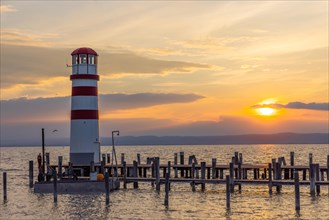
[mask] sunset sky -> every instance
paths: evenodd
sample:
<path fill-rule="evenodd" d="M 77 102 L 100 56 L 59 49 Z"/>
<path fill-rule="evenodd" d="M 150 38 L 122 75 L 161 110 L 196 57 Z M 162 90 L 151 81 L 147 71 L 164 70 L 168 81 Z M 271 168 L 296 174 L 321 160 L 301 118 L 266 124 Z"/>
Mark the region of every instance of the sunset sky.
<path fill-rule="evenodd" d="M 329 132 L 329 119 L 328 102 L 329 98 L 328 57 L 328 1 L 181 1 L 132 1 L 128 2 L 100 1 L 7 1 L 1 0 L 1 140 L 7 143 L 18 138 L 24 140 L 39 138 L 42 126 L 48 131 L 58 129 L 56 133 L 49 134 L 52 138 L 69 137 L 71 82 L 69 78 L 72 69 L 66 67 L 71 61 L 70 53 L 78 47 L 91 47 L 99 53 L 99 99 L 101 136 L 109 136 L 112 130 L 120 130 L 122 135 L 214 135 L 295 132 L 306 133 Z"/>

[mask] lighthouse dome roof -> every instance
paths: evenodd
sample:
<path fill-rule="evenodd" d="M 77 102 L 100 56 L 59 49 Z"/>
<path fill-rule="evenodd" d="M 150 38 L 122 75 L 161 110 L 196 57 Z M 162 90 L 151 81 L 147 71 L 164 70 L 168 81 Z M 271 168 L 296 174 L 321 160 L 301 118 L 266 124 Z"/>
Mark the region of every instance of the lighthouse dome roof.
<path fill-rule="evenodd" d="M 80 47 L 82 48 L 78 48 L 74 50 L 71 54 L 71 55 L 84 54 L 92 54 L 98 56 L 98 55 L 95 50 L 94 50 L 90 48 L 84 47 Z"/>

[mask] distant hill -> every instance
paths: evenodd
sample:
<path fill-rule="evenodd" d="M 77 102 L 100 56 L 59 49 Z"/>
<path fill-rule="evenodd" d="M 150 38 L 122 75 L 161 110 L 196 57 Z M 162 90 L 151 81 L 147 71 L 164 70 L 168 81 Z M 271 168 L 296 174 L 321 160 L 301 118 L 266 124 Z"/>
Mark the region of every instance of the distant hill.
<path fill-rule="evenodd" d="M 297 133 L 278 133 L 276 134 L 256 134 L 234 135 L 212 136 L 124 136 L 115 138 L 118 145 L 222 145 L 237 144 L 241 145 L 246 144 L 329 144 L 329 133 L 309 133 L 305 134 Z M 41 140 L 21 140 L 9 141 L 1 140 L 1 146 L 38 146 L 41 144 Z M 46 145 L 61 146 L 65 146 L 69 145 L 69 138 L 55 139 L 46 139 Z M 103 137 L 101 140 L 102 145 L 112 145 L 112 139 Z"/>

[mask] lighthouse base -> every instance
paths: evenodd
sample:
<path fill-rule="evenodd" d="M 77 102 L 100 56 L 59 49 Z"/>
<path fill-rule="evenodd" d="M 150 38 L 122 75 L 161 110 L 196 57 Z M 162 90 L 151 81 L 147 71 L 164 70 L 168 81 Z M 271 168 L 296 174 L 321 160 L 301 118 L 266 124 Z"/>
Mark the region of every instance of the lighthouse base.
<path fill-rule="evenodd" d="M 79 193 L 83 193 L 106 192 L 105 185 L 105 181 L 78 180 L 74 181 L 75 180 L 59 180 L 57 183 L 57 192 L 62 194 Z M 50 182 L 36 182 L 34 186 L 34 192 L 37 193 L 53 193 L 54 191 L 54 185 L 53 181 L 48 181 Z M 109 187 L 110 191 L 117 190 L 120 188 L 120 180 L 118 179 L 110 179 L 109 182 Z"/>

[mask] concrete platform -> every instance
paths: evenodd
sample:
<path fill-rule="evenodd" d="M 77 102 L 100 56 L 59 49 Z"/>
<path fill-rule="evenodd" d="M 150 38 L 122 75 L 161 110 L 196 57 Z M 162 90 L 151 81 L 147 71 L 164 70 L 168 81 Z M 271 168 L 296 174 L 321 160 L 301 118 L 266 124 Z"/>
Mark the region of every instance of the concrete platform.
<path fill-rule="evenodd" d="M 105 193 L 105 181 L 78 180 L 74 181 L 75 180 L 61 180 L 57 181 L 57 191 L 59 194 L 74 193 L 81 193 L 100 192 Z M 54 188 L 54 184 L 52 180 L 48 182 L 35 182 L 34 187 L 34 192 L 37 193 L 53 193 Z M 119 179 L 115 180 L 110 179 L 109 183 L 109 187 L 110 191 L 117 190 L 120 188 L 120 181 Z"/>

